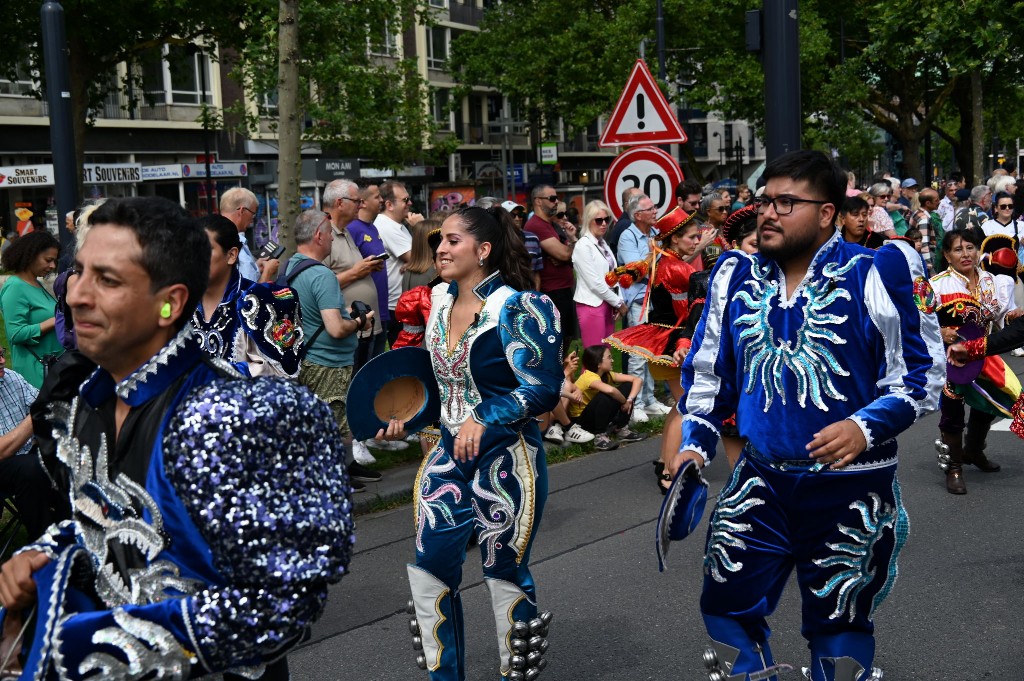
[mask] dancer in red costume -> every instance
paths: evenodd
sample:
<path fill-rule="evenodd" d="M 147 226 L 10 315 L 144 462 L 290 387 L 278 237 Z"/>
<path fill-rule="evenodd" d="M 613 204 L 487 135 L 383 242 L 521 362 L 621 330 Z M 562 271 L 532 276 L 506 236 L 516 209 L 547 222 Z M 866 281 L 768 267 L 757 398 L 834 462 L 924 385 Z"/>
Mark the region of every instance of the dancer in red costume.
<path fill-rule="evenodd" d="M 647 360 L 653 378 L 657 381 L 667 381 L 677 405 L 683 394 L 680 380 L 680 364 L 676 358 L 678 350 L 684 356 L 690 342 L 685 333 L 685 323 L 688 317 L 688 298 L 687 293 L 690 277 L 695 270 L 685 259 L 693 255 L 701 239 L 700 226 L 688 213 L 677 207 L 656 222 L 658 246 L 652 248 L 653 261 L 644 305 L 648 316 L 638 325 L 613 334 L 604 341 L 616 349 Z M 661 455 L 662 463 L 678 451 L 681 437 L 679 412 L 674 408 L 666 417 L 663 432 Z"/>

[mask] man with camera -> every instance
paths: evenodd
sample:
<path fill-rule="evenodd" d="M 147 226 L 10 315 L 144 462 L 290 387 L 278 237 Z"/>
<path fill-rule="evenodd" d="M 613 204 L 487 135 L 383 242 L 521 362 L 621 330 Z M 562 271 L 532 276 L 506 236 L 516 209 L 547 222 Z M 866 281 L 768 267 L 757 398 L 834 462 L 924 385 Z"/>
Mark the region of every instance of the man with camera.
<path fill-rule="evenodd" d="M 334 238 L 330 219 L 323 211 L 307 210 L 298 217 L 294 230 L 297 252 L 288 262 L 289 285 L 297 292 L 301 307 L 301 320 L 307 353 L 302 362 L 298 377 L 299 383 L 307 387 L 330 407 L 348 451 L 347 458 L 351 459 L 353 448 L 365 446 L 353 439 L 346 418 L 346 401 L 353 370 L 358 331 L 372 327 L 374 314 L 364 302 L 353 302 L 351 315 L 337 278 L 327 266 L 302 264 L 309 260 L 321 263 L 330 255 Z M 380 481 L 382 475 L 352 460 L 347 464 L 354 492 L 365 491 L 363 483 Z"/>

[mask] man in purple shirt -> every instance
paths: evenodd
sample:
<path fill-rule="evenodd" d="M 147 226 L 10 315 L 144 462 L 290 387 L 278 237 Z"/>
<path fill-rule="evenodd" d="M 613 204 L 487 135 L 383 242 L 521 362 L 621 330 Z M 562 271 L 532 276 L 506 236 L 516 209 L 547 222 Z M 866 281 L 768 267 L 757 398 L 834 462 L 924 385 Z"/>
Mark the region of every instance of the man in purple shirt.
<path fill-rule="evenodd" d="M 363 257 L 377 256 L 384 253 L 385 249 L 374 221 L 381 210 L 382 200 L 378 185 L 370 184 L 361 188 L 360 193 L 362 203 L 356 219 L 349 223 L 347 228 Z M 377 300 L 368 302 L 382 323 L 371 337 L 360 337 L 353 367 L 354 374 L 370 359 L 385 352 L 386 335 L 384 331 L 390 318 L 388 306 L 388 275 L 384 268 L 371 272 L 371 278 L 377 293 Z"/>

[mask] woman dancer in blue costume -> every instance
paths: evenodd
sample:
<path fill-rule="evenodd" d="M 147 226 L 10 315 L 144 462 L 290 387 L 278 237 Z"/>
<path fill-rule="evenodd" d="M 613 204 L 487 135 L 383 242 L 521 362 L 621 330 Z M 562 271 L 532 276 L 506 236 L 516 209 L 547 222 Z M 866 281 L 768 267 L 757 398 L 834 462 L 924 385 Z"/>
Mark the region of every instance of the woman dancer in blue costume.
<path fill-rule="evenodd" d="M 508 213 L 503 208 L 458 210 L 444 221 L 437 256 L 440 276 L 452 283 L 435 286 L 426 338 L 441 395 L 441 439 L 425 456 L 415 486 L 416 564 L 407 566 L 412 594 L 410 609 L 418 665 L 429 671 L 431 681 L 460 681 L 465 678 L 462 610 L 459 591 L 468 540 L 475 532 L 495 615 L 501 679 L 535 679 L 545 665 L 548 613 L 538 616 L 535 586 L 527 564 L 547 495 L 547 470 L 541 435 L 535 418 L 556 406 L 562 381 L 562 337 L 558 313 L 549 298 L 533 290 L 529 257 Z M 377 436 L 395 439 L 404 435 L 404 424 L 396 420 Z"/>
<path fill-rule="evenodd" d="M 288 288 L 271 283 L 257 284 L 241 276 L 237 265 L 240 243 L 236 226 L 222 215 L 211 215 L 200 220 L 211 244 L 210 281 L 192 317 L 192 326 L 202 349 L 210 355 L 228 361 L 251 376 L 277 376 L 293 378 L 298 374 L 302 333 L 298 320 L 299 310 L 297 296 Z"/>

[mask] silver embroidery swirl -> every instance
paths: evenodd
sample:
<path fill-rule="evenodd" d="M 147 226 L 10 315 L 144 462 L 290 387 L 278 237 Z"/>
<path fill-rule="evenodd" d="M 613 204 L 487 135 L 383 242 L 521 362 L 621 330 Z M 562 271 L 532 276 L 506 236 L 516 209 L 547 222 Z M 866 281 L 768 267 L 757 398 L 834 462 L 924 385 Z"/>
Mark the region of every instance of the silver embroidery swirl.
<path fill-rule="evenodd" d="M 115 609 L 112 614 L 117 625 L 98 629 L 92 636 L 92 643 L 106 645 L 119 649 L 127 660 L 122 661 L 107 653 L 98 652 L 88 655 L 79 666 L 78 674 L 83 676 L 93 672 L 101 672 L 98 678 L 137 679 L 145 678 L 172 681 L 187 678 L 191 662 L 172 633 L 156 623 L 131 616 L 121 609 Z"/>
<path fill-rule="evenodd" d="M 491 502 L 485 514 L 474 497 L 471 502 L 476 516 L 476 521 L 479 528 L 478 536 L 479 544 L 485 548 L 486 554 L 483 567 L 493 567 L 496 563 L 496 552 L 503 547 L 499 542 L 501 536 L 512 529 L 516 517 L 514 500 L 511 494 L 503 488 L 501 483 L 502 475 L 501 467 L 506 457 L 501 454 L 491 465 L 488 471 L 488 478 L 493 492 L 486 489 L 481 485 L 481 470 L 477 470 L 472 483 L 472 488 L 476 497 Z"/>

